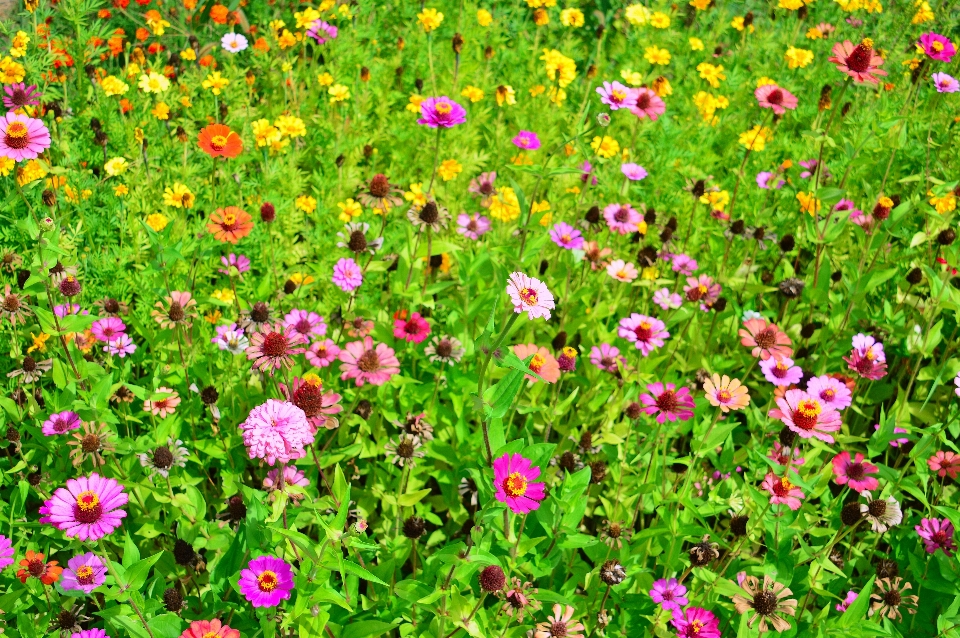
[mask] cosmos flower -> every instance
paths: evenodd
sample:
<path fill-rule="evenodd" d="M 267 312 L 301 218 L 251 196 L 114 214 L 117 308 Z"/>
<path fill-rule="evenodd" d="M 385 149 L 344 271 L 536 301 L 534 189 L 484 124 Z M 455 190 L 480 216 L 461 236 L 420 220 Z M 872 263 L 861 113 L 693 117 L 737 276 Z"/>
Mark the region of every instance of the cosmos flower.
<path fill-rule="evenodd" d="M 839 485 L 847 485 L 858 493 L 875 490 L 879 486 L 879 482 L 873 475 L 879 472 L 875 465 L 865 462 L 863 453 L 856 452 L 853 459 L 848 451 L 843 451 L 835 456 L 832 461 L 833 470 L 835 477 L 835 482 Z"/>
<path fill-rule="evenodd" d="M 246 37 L 241 34 L 231 32 L 223 35 L 221 39 L 221 45 L 223 49 L 229 53 L 236 54 L 248 48 L 248 41 Z"/>
<path fill-rule="evenodd" d="M 618 325 L 618 336 L 633 343 L 636 349 L 640 350 L 644 357 L 648 356 L 655 349 L 663 347 L 665 340 L 671 336 L 665 325 L 661 320 L 649 316 L 633 313 L 628 317 L 621 319 Z"/>
<path fill-rule="evenodd" d="M 64 532 L 68 538 L 76 538 L 82 542 L 98 540 L 110 534 L 119 527 L 126 513 L 122 508 L 128 503 L 128 497 L 122 486 L 116 481 L 94 473 L 87 477 L 67 480 L 66 488 L 58 488 L 40 509 L 41 516 L 39 523 L 48 523 Z"/>
<path fill-rule="evenodd" d="M 281 559 L 274 556 L 261 556 L 250 561 L 247 568 L 241 571 L 239 583 L 240 592 L 255 608 L 268 607 L 275 607 L 283 600 L 289 600 L 294 586 L 293 573 L 290 565 Z"/>
<path fill-rule="evenodd" d="M 947 519 L 927 518 L 923 518 L 920 525 L 915 526 L 915 530 L 921 538 L 924 544 L 926 552 L 931 554 L 935 553 L 938 549 L 943 551 L 948 557 L 952 556 L 957 546 L 953 539 L 955 529 L 952 523 Z"/>
<path fill-rule="evenodd" d="M 766 360 L 761 360 L 760 367 L 767 381 L 778 387 L 784 387 L 796 384 L 802 379 L 803 375 L 802 369 L 798 366 L 794 366 L 794 361 L 788 357 L 782 357 L 778 358 L 772 357 Z"/>
<path fill-rule="evenodd" d="M 544 483 L 535 481 L 541 474 L 540 468 L 532 465 L 530 460 L 518 454 L 505 454 L 493 461 L 494 485 L 497 500 L 506 504 L 514 514 L 526 514 L 539 508 L 541 502 L 545 497 Z"/>
<path fill-rule="evenodd" d="M 688 388 L 684 386 L 677 390 L 675 384 L 657 382 L 647 385 L 647 394 L 641 394 L 639 400 L 645 406 L 641 412 L 651 415 L 657 414 L 657 422 L 662 423 L 668 420 L 672 422 L 677 420 L 686 421 L 693 417 L 694 400 Z"/>
<path fill-rule="evenodd" d="M 491 227 L 490 219 L 478 213 L 474 213 L 469 215 L 462 213 L 457 216 L 457 232 L 465 237 L 473 240 L 477 240 L 483 235 L 489 231 Z"/>
<path fill-rule="evenodd" d="M 956 54 L 956 47 L 947 37 L 933 32 L 929 32 L 921 35 L 919 41 L 919 45 L 927 56 L 934 60 L 949 63 Z"/>
<path fill-rule="evenodd" d="M 297 309 L 292 309 L 284 318 L 284 325 L 289 329 L 299 334 L 306 340 L 324 336 L 326 334 L 327 328 L 324 318 L 316 313 L 305 310 Z"/>
<path fill-rule="evenodd" d="M 791 430 L 803 438 L 815 437 L 827 443 L 834 443 L 834 438 L 829 432 L 839 431 L 841 427 L 841 417 L 837 411 L 825 405 L 820 399 L 813 397 L 801 390 L 793 389 L 786 392 L 784 396 L 775 398 L 778 408 L 770 409 L 769 416 L 780 420 Z"/>
<path fill-rule="evenodd" d="M 540 318 L 550 320 L 551 312 L 555 307 L 553 296 L 544 283 L 521 272 L 512 272 L 509 279 L 506 290 L 514 306 L 515 313 L 519 314 L 526 312 L 529 320 Z"/>

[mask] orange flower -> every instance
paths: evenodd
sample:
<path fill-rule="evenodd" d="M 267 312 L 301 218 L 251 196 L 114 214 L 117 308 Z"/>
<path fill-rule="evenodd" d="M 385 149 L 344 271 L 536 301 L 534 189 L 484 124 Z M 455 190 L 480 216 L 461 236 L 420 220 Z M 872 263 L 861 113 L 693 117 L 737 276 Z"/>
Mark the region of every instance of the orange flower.
<path fill-rule="evenodd" d="M 253 227 L 252 218 L 249 214 L 238 207 L 230 206 L 223 209 L 218 209 L 211 214 L 210 221 L 207 225 L 208 231 L 214 234 L 215 239 L 234 244 L 251 233 Z"/>
<path fill-rule="evenodd" d="M 150 32 L 146 29 L 141 27 L 137 29 L 135 33 L 136 37 L 139 41 L 144 41 L 149 38 Z"/>
<path fill-rule="evenodd" d="M 200 131 L 198 142 L 201 149 L 212 157 L 224 156 L 230 158 L 236 157 L 244 149 L 241 137 L 225 125 L 217 123 L 209 125 Z"/>
<path fill-rule="evenodd" d="M 121 98 L 120 103 L 121 109 L 124 114 L 127 113 L 133 109 L 132 103 L 126 98 Z"/>
<path fill-rule="evenodd" d="M 19 565 L 24 568 L 17 571 L 17 576 L 23 584 L 31 576 L 40 579 L 43 584 L 47 585 L 51 585 L 59 580 L 62 572 L 64 568 L 59 567 L 57 561 L 44 562 L 44 554 L 27 550 L 25 559 L 20 561 Z"/>
<path fill-rule="evenodd" d="M 209 14 L 212 21 L 218 24 L 226 24 L 229 14 L 229 10 L 225 5 L 217 4 L 212 6 Z"/>

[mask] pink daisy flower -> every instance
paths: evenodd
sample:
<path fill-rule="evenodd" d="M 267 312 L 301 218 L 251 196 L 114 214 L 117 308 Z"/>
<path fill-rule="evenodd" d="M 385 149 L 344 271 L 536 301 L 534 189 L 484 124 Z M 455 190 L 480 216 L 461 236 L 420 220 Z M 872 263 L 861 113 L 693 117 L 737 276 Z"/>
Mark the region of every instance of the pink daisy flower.
<path fill-rule="evenodd" d="M 802 438 L 815 437 L 828 443 L 834 443 L 834 437 L 828 433 L 840 430 L 841 426 L 841 417 L 837 411 L 825 405 L 820 399 L 813 397 L 801 390 L 794 389 L 786 392 L 784 397 L 775 398 L 778 408 L 770 410 L 769 417 L 781 420 L 788 428 L 796 433 Z"/>
<path fill-rule="evenodd" d="M 304 411 L 290 402 L 268 399 L 266 402 L 252 409 L 244 422 L 239 425 L 250 459 L 258 458 L 266 460 L 269 465 L 274 465 L 277 461 L 284 463 L 306 456 L 305 447 L 314 442 L 314 432 L 309 425 Z"/>
<path fill-rule="evenodd" d="M 554 297 L 544 283 L 521 272 L 512 272 L 509 279 L 506 290 L 514 306 L 515 314 L 526 312 L 529 319 L 543 318 L 549 320 L 551 315 L 550 311 L 555 308 Z"/>
<path fill-rule="evenodd" d="M 336 263 L 333 268 L 332 282 L 344 292 L 351 292 L 359 288 L 363 281 L 362 268 L 351 258 L 341 258 Z"/>
<path fill-rule="evenodd" d="M 932 456 L 928 458 L 927 463 L 931 471 L 935 473 L 941 478 L 948 476 L 955 480 L 960 473 L 960 455 L 952 451 L 938 451 Z"/>
<path fill-rule="evenodd" d="M 314 434 L 319 428 L 330 429 L 336 429 L 339 425 L 338 419 L 332 415 L 342 412 L 343 407 L 340 403 L 342 396 L 334 392 L 324 392 L 323 384 L 319 377 L 309 372 L 303 379 L 295 377 L 292 383 L 292 392 L 283 384 L 279 384 L 279 388 L 284 398 L 303 411 Z"/>
<path fill-rule="evenodd" d="M 927 55 L 932 59 L 943 62 L 950 62 L 956 53 L 956 47 L 947 37 L 933 32 L 929 32 L 921 35 L 919 40 L 919 44 Z"/>
<path fill-rule="evenodd" d="M 118 481 L 94 473 L 87 477 L 67 480 L 66 488 L 58 488 L 39 510 L 43 516 L 39 519 L 39 523 L 49 523 L 64 532 L 68 538 L 76 538 L 81 542 L 96 541 L 110 534 L 121 525 L 121 521 L 127 513 L 121 508 L 127 504 L 129 498 Z"/>
<path fill-rule="evenodd" d="M 722 289 L 721 285 L 717 283 L 708 275 L 700 275 L 699 277 L 687 277 L 687 285 L 683 287 L 685 301 L 696 303 L 700 303 L 701 309 L 706 311 L 716 302 L 720 295 Z"/>
<path fill-rule="evenodd" d="M 341 376 L 342 380 L 354 379 L 356 386 L 360 387 L 367 383 L 379 386 L 385 384 L 394 375 L 400 372 L 400 364 L 395 355 L 394 350 L 382 342 L 375 345 L 371 337 L 365 336 L 363 340 L 347 343 L 339 354 Z"/>
<path fill-rule="evenodd" d="M 618 259 L 611 262 L 606 269 L 608 275 L 617 280 L 624 283 L 630 283 L 638 277 L 639 273 L 635 265 L 627 262 L 621 259 Z"/>
<path fill-rule="evenodd" d="M 536 133 L 522 130 L 512 139 L 512 143 L 520 149 L 529 150 L 536 150 L 540 148 L 541 143 Z"/>
<path fill-rule="evenodd" d="M 860 333 L 854 336 L 852 340 L 852 349 L 850 355 L 843 358 L 848 364 L 849 369 L 856 371 L 861 377 L 873 380 L 877 380 L 887 375 L 887 366 L 882 343 L 877 342 L 874 337 Z"/>
<path fill-rule="evenodd" d="M 161 386 L 156 389 L 151 398 L 144 401 L 143 408 L 144 411 L 155 415 L 162 419 L 169 415 L 174 413 L 181 400 L 178 393 L 174 390 L 163 386 Z"/>
<path fill-rule="evenodd" d="M 752 318 L 744 321 L 744 328 L 740 329 L 738 333 L 741 338 L 741 345 L 752 348 L 751 355 L 765 360 L 774 357 L 790 357 L 793 352 L 790 347 L 791 341 L 788 336 L 775 325 L 761 318 Z"/>
<path fill-rule="evenodd" d="M 579 230 L 564 222 L 558 222 L 551 230 L 549 234 L 551 239 L 556 245 L 568 250 L 582 249 L 584 241 L 582 234 Z"/>
<path fill-rule="evenodd" d="M 135 352 L 137 347 L 133 342 L 131 336 L 124 334 L 120 334 L 117 338 L 109 342 L 103 349 L 106 353 L 122 358 Z"/>
<path fill-rule="evenodd" d="M 666 338 L 671 334 L 665 329 L 665 325 L 661 320 L 634 312 L 628 317 L 621 319 L 618 326 L 618 336 L 633 343 L 636 349 L 640 350 L 644 357 L 648 356 L 655 349 L 663 347 Z"/>
<path fill-rule="evenodd" d="M 676 609 L 670 622 L 676 629 L 678 638 L 721 638 L 718 618 L 711 612 L 703 608 L 691 606 L 684 610 Z"/>
<path fill-rule="evenodd" d="M 315 40 L 318 44 L 323 45 L 328 41 L 337 38 L 338 34 L 338 28 L 330 24 L 323 20 L 318 19 L 313 21 L 307 30 L 306 35 Z"/>
<path fill-rule="evenodd" d="M 682 306 L 682 298 L 678 293 L 673 293 L 667 288 L 662 288 L 656 291 L 655 291 L 652 298 L 653 302 L 664 310 L 676 309 Z"/>
<path fill-rule="evenodd" d="M 786 110 L 792 110 L 796 109 L 798 102 L 796 97 L 787 90 L 772 84 L 768 84 L 755 89 L 755 96 L 761 108 L 769 108 L 779 115 L 783 115 Z"/>
<path fill-rule="evenodd" d="M 842 602 L 835 605 L 836 610 L 842 613 L 846 611 L 850 604 L 856 601 L 858 594 L 854 591 L 848 591 L 845 598 Z"/>
<path fill-rule="evenodd" d="M 592 346 L 590 353 L 590 360 L 593 365 L 604 371 L 614 373 L 618 370 L 618 361 L 625 366 L 627 361 L 625 357 L 621 356 L 618 347 L 604 343 L 599 346 Z"/>
<path fill-rule="evenodd" d="M 847 485 L 858 493 L 875 490 L 879 485 L 878 480 L 872 475 L 878 473 L 878 468 L 874 465 L 865 461 L 863 453 L 857 452 L 851 460 L 850 452 L 844 451 L 835 456 L 832 461 L 833 471 L 835 475 L 835 482 L 839 485 Z"/>
<path fill-rule="evenodd" d="M 250 262 L 249 258 L 243 255 L 237 255 L 234 253 L 230 253 L 229 256 L 221 256 L 221 263 L 225 266 L 218 271 L 229 276 L 233 273 L 242 274 L 250 270 Z"/>
<path fill-rule="evenodd" d="M 638 212 L 629 204 L 612 203 L 606 206 L 603 211 L 603 215 L 611 232 L 626 235 L 637 231 L 640 223 L 643 219 L 642 215 Z"/>
<path fill-rule="evenodd" d="M 73 557 L 68 562 L 67 567 L 62 574 L 61 586 L 66 590 L 81 591 L 85 594 L 89 594 L 95 589 L 103 585 L 106 579 L 107 570 L 105 565 L 100 558 L 91 552 L 87 552 Z"/>
<path fill-rule="evenodd" d="M 805 498 L 803 491 L 798 487 L 792 484 L 787 477 L 780 478 L 771 473 L 768 473 L 761 485 L 770 495 L 770 501 L 771 505 L 785 504 L 792 510 L 796 510 L 800 508 L 801 504 L 801 499 Z"/>
<path fill-rule="evenodd" d="M 491 226 L 490 220 L 479 213 L 475 213 L 468 215 L 464 213 L 460 213 L 457 218 L 457 232 L 468 239 L 477 240 L 483 235 L 490 230 Z"/>
<path fill-rule="evenodd" d="M 647 386 L 648 394 L 641 394 L 639 398 L 641 403 L 645 406 L 641 411 L 649 415 L 657 414 L 657 422 L 662 423 L 668 420 L 672 422 L 677 420 L 686 421 L 693 417 L 694 399 L 687 387 L 682 387 L 677 391 L 675 384 L 656 382 Z"/>
<path fill-rule="evenodd" d="M 806 390 L 810 395 L 818 398 L 827 406 L 839 411 L 851 405 L 852 401 L 852 394 L 849 388 L 841 381 L 833 377 L 826 375 L 822 375 L 817 377 L 812 378 L 808 381 Z"/>
<path fill-rule="evenodd" d="M 215 618 L 211 620 L 199 620 L 193 621 L 187 629 L 181 634 L 179 638 L 240 638 L 240 634 L 239 630 L 233 629 L 226 625 L 222 624 L 220 620 Z"/>
<path fill-rule="evenodd" d="M 955 529 L 952 523 L 947 519 L 927 518 L 923 518 L 920 525 L 915 526 L 915 529 L 923 541 L 927 553 L 934 554 L 939 548 L 950 558 L 957 547 L 953 539 Z"/>
<path fill-rule="evenodd" d="M 283 600 L 288 600 L 294 587 L 293 573 L 290 565 L 281 559 L 274 556 L 261 556 L 250 561 L 247 568 L 241 571 L 239 582 L 240 593 L 255 607 L 275 607 Z"/>
<path fill-rule="evenodd" d="M 644 179 L 648 176 L 647 170 L 641 165 L 634 163 L 625 163 L 621 165 L 621 171 L 626 178 L 631 181 L 640 181 Z"/>
<path fill-rule="evenodd" d="M 802 379 L 803 374 L 802 370 L 799 366 L 795 366 L 793 360 L 787 357 L 777 358 L 772 357 L 759 363 L 760 367 L 767 381 L 779 387 L 784 387 L 796 384 Z"/>
<path fill-rule="evenodd" d="M 278 323 L 271 326 L 267 323 L 250 336 L 250 344 L 245 351 L 249 360 L 253 361 L 253 367 L 261 372 L 269 372 L 272 377 L 275 371 L 284 368 L 289 369 L 293 367 L 293 355 L 301 354 L 306 350 L 301 346 L 307 343 L 303 335 L 284 325 Z"/>
<path fill-rule="evenodd" d="M 337 358 L 340 352 L 340 348 L 330 338 L 311 344 L 305 354 L 306 360 L 313 366 L 319 368 L 325 368 L 332 364 Z"/>
<path fill-rule="evenodd" d="M 37 158 L 51 143 L 50 133 L 41 120 L 18 114 L 14 111 L 10 111 L 0 117 L 0 157 L 6 157 L 18 162 Z"/>
<path fill-rule="evenodd" d="M 24 106 L 40 104 L 39 99 L 42 94 L 37 91 L 37 85 L 28 85 L 22 82 L 10 84 L 3 87 L 6 94 L 2 97 L 2 101 L 5 107 L 10 111 L 15 111 Z"/>
<path fill-rule="evenodd" d="M 497 500 L 507 504 L 510 510 L 516 514 L 526 514 L 539 508 L 541 502 L 545 497 L 544 483 L 535 481 L 542 474 L 539 467 L 532 466 L 530 460 L 518 454 L 505 454 L 493 462 L 494 482 Z"/>
<path fill-rule="evenodd" d="M 636 102 L 636 96 L 632 90 L 619 82 L 615 81 L 613 82 L 603 82 L 602 86 L 596 88 L 596 92 L 601 96 L 601 102 L 609 107 L 612 112 L 621 108 L 629 108 L 635 106 Z"/>
<path fill-rule="evenodd" d="M 680 609 L 689 602 L 686 596 L 687 588 L 678 582 L 676 578 L 662 579 L 654 581 L 652 587 L 648 593 L 652 600 L 664 609 Z"/>
<path fill-rule="evenodd" d="M 419 312 L 413 312 L 408 319 L 396 318 L 394 322 L 394 337 L 403 340 L 418 344 L 425 340 L 431 332 L 431 328 L 426 319 L 421 316 Z"/>
<path fill-rule="evenodd" d="M 647 88 L 642 87 L 632 89 L 633 104 L 628 107 L 631 113 L 641 119 L 648 118 L 652 121 L 656 121 L 665 111 L 665 104 L 661 98 L 653 91 Z"/>
<path fill-rule="evenodd" d="M 107 342 L 114 341 L 121 334 L 125 332 L 126 327 L 123 321 L 116 317 L 111 316 L 92 322 L 91 331 L 97 340 L 103 342 Z"/>
<path fill-rule="evenodd" d="M 691 275 L 697 270 L 699 266 L 697 261 L 691 257 L 685 254 L 676 254 L 670 259 L 671 263 L 671 268 L 674 272 L 678 272 L 682 275 L 687 276 Z"/>
<path fill-rule="evenodd" d="M 54 436 L 65 433 L 71 430 L 79 429 L 81 426 L 81 420 L 77 413 L 70 411 L 65 411 L 53 414 L 42 424 L 42 433 L 47 436 Z"/>
<path fill-rule="evenodd" d="M 440 97 L 430 97 L 421 102 L 420 107 L 421 117 L 416 123 L 433 128 L 451 128 L 466 121 L 466 110 L 456 102 L 445 96 Z"/>
<path fill-rule="evenodd" d="M 316 313 L 305 310 L 297 309 L 293 309 L 284 318 L 284 323 L 286 327 L 299 334 L 306 340 L 325 335 L 327 330 L 327 326 L 324 321 L 323 317 Z"/>

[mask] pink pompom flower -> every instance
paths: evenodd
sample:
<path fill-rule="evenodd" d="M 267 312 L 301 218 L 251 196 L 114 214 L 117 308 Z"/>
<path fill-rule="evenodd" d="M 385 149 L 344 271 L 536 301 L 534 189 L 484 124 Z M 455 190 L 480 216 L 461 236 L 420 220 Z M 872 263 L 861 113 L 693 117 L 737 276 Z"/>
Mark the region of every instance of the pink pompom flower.
<path fill-rule="evenodd" d="M 303 411 L 290 402 L 269 399 L 264 403 L 252 409 L 244 422 L 239 425 L 250 459 L 258 458 L 266 460 L 269 465 L 274 465 L 277 461 L 284 463 L 306 456 L 305 447 L 314 441 L 314 434 Z"/>

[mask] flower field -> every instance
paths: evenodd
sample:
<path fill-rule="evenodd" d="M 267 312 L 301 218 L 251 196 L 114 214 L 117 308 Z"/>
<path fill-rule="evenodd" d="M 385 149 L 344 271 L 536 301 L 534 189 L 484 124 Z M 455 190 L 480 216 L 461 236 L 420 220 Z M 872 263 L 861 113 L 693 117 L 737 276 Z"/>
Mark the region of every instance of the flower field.
<path fill-rule="evenodd" d="M 0 633 L 11 638 L 368 638 L 512 638 L 842 636 L 960 638 L 960 565 L 955 554 L 960 523 L 960 257 L 957 238 L 960 7 L 948 0 L 647 0 L 641 3 L 549 0 L 322 0 L 317 4 L 253 0 L 19 0 L 0 21 L 0 379 Z"/>

